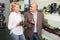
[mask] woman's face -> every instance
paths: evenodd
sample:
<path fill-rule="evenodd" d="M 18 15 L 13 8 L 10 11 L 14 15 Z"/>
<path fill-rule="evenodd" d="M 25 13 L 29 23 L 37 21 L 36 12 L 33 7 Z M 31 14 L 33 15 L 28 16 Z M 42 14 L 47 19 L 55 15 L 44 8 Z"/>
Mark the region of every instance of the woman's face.
<path fill-rule="evenodd" d="M 19 5 L 15 5 L 15 8 L 14 6 L 13 11 L 18 12 L 20 11 L 19 8 L 20 10 Z"/>

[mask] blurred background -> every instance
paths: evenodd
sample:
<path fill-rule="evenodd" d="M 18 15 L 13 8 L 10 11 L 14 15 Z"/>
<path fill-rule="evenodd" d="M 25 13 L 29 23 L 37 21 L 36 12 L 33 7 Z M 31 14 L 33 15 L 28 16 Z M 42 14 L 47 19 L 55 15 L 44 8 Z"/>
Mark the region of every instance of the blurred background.
<path fill-rule="evenodd" d="M 7 26 L 8 22 L 8 18 L 11 11 L 10 6 L 12 3 L 12 2 L 16 2 L 20 4 L 20 12 L 21 12 L 23 16 L 22 15 L 22 19 L 23 17 L 26 13 L 28 11 L 29 11 L 30 4 L 33 2 L 37 2 L 38 4 L 38 11 L 43 11 L 44 13 L 44 17 L 46 22 L 50 25 L 52 26 L 50 27 L 45 27 L 45 25 L 42 29 L 42 33 L 43 31 L 42 36 L 43 40 L 60 40 L 60 0 L 0 0 L 0 40 L 10 40 L 10 38 L 9 31 L 7 27 L 8 25 Z"/>

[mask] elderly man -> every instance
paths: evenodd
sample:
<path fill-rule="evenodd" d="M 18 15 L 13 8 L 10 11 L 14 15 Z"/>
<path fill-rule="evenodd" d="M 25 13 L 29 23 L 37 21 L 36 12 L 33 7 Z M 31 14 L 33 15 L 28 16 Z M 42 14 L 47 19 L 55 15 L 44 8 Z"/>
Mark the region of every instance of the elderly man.
<path fill-rule="evenodd" d="M 41 36 L 42 30 L 41 30 L 43 25 L 41 24 L 47 25 L 45 26 L 50 26 L 44 23 L 44 17 L 43 12 L 38 12 L 37 7 L 38 9 L 38 4 L 34 2 L 34 4 L 33 2 L 30 6 L 30 11 L 26 13 L 25 18 L 25 25 L 27 28 L 26 32 L 28 33 L 26 34 L 29 38 L 31 40 L 41 40 Z"/>

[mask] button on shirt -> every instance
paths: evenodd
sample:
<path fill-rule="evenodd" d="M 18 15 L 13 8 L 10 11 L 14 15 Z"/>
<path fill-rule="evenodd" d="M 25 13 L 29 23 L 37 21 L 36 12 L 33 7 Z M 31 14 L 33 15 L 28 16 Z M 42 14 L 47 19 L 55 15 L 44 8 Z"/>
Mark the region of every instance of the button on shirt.
<path fill-rule="evenodd" d="M 36 28 L 37 18 L 37 12 L 33 14 L 33 18 L 35 23 L 34 28 L 34 32 L 37 32 L 37 26 Z"/>
<path fill-rule="evenodd" d="M 18 22 L 19 24 L 22 20 L 20 12 L 19 13 L 13 12 L 11 12 L 9 16 L 8 27 L 8 28 L 10 31 L 10 33 L 15 33 L 13 34 L 19 35 L 23 34 L 23 27 L 21 26 L 18 27 L 16 26 Z"/>

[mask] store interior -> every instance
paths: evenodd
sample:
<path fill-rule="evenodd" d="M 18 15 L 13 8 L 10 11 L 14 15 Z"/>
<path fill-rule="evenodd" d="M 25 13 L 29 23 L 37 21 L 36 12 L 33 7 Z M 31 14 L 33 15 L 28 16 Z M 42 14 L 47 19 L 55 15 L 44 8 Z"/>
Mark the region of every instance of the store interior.
<path fill-rule="evenodd" d="M 0 33 L 1 37 L 0 35 L 0 40 L 10 40 L 10 37 L 9 32 L 10 32 L 7 27 L 8 25 L 8 17 L 11 11 L 10 6 L 12 3 L 12 2 L 16 2 L 20 4 L 20 11 L 23 16 L 25 15 L 27 11 L 29 11 L 30 4 L 33 2 L 37 2 L 38 4 L 38 11 L 40 11 L 44 12 L 44 17 L 46 22 L 50 25 L 52 26 L 50 27 L 45 27 L 45 25 L 42 29 L 42 39 L 45 40 L 60 40 L 60 0 L 5 0 L 7 1 L 3 0 L 0 0 Z M 23 20 L 24 20 L 24 19 L 23 18 Z"/>

